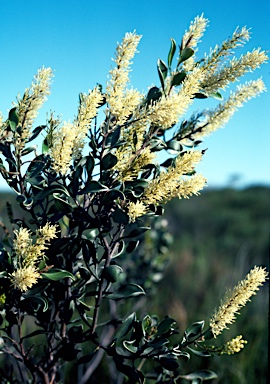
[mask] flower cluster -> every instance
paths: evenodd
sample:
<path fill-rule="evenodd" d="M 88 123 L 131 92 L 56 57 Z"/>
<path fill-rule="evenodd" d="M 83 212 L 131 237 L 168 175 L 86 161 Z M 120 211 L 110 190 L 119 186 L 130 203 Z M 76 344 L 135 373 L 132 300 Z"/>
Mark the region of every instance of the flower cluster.
<path fill-rule="evenodd" d="M 30 230 L 23 228 L 14 231 L 16 237 L 13 242 L 15 254 L 17 258 L 17 263 L 16 270 L 11 275 L 11 281 L 14 286 L 22 291 L 25 291 L 30 288 L 35 284 L 40 276 L 37 265 L 44 255 L 44 251 L 48 248 L 48 242 L 52 239 L 57 237 L 56 234 L 57 229 L 56 225 L 51 225 L 48 223 L 43 227 L 39 228 L 36 232 L 36 240 L 34 245 L 33 242 Z"/>
<path fill-rule="evenodd" d="M 259 288 L 267 279 L 268 273 L 265 268 L 255 266 L 246 277 L 246 278 L 238 283 L 233 289 L 228 291 L 225 297 L 217 311 L 215 311 L 210 321 L 211 330 L 215 337 L 220 334 L 221 334 L 223 330 L 228 328 L 227 325 L 233 323 L 236 319 L 236 315 L 243 306 L 245 306 L 248 301 L 250 301 L 251 296 L 255 295 Z"/>
<path fill-rule="evenodd" d="M 30 87 L 26 89 L 22 98 L 18 97 L 16 108 L 17 113 L 19 118 L 19 125 L 21 128 L 21 132 L 15 134 L 15 142 L 14 144 L 17 151 L 22 150 L 28 138 L 29 138 L 33 122 L 37 115 L 39 109 L 40 109 L 50 92 L 51 78 L 52 80 L 53 73 L 51 68 L 41 68 L 36 75 Z"/>
<path fill-rule="evenodd" d="M 247 342 L 247 341 L 242 339 L 242 335 L 240 335 L 225 344 L 222 349 L 221 354 L 227 354 L 229 355 L 240 352 L 244 347 Z"/>

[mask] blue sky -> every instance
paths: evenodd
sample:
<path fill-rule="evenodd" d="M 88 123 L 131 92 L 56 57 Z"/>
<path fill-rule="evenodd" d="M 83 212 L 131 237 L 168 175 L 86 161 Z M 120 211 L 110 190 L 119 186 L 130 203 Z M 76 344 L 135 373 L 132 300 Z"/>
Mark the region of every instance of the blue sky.
<path fill-rule="evenodd" d="M 180 43 L 182 35 L 193 18 L 203 13 L 211 22 L 199 46 L 198 57 L 230 36 L 237 26 L 246 26 L 252 29 L 252 38 L 243 48 L 236 52 L 237 55 L 261 46 L 264 50 L 270 50 L 270 2 L 266 0 L 231 1 L 195 0 L 191 1 L 161 0 L 95 1 L 77 0 L 61 1 L 45 0 L 41 3 L 33 0 L 17 1 L 0 1 L 0 16 L 1 20 L 0 39 L 1 62 L 0 81 L 0 108 L 5 118 L 18 92 L 23 93 L 25 87 L 29 86 L 37 69 L 43 66 L 49 66 L 54 70 L 55 76 L 51 95 L 36 120 L 36 124 L 43 124 L 46 117 L 46 112 L 53 110 L 65 120 L 72 120 L 77 110 L 79 92 L 86 92 L 98 83 L 106 84 L 108 72 L 113 65 L 111 59 L 114 55 L 116 43 L 121 40 L 125 33 L 135 30 L 143 36 L 139 46 L 140 53 L 136 55 L 131 76 L 131 85 L 146 93 L 149 85 L 159 84 L 156 68 L 157 58 L 166 59 L 171 37 Z M 270 144 L 269 124 L 270 120 L 270 64 L 264 64 L 260 69 L 242 79 L 241 82 L 262 77 L 269 91 L 250 101 L 231 119 L 227 126 L 204 140 L 202 148 L 208 148 L 199 169 L 208 180 L 209 186 L 225 186 L 233 174 L 241 176 L 239 185 L 262 184 L 269 184 Z M 202 101 L 195 103 L 195 110 L 208 106 Z M 0 182 L 0 189 L 5 188 L 4 184 Z"/>

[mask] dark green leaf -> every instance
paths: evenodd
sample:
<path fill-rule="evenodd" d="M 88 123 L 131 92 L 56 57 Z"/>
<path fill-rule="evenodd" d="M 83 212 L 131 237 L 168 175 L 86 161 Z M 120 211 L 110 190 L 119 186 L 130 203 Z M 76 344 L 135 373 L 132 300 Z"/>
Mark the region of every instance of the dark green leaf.
<path fill-rule="evenodd" d="M 130 352 L 132 353 L 136 353 L 138 351 L 138 347 L 137 347 L 133 345 L 136 341 L 136 340 L 129 341 L 125 340 L 124 342 L 123 340 L 123 345 L 125 348 L 126 349 Z"/>
<path fill-rule="evenodd" d="M 118 280 L 120 276 L 123 271 L 123 270 L 120 266 L 116 265 L 111 265 L 109 266 L 104 268 L 103 273 L 104 278 L 109 282 L 114 283 Z"/>
<path fill-rule="evenodd" d="M 109 299 L 115 300 L 119 300 L 128 298 L 135 297 L 142 295 L 145 295 L 145 290 L 144 292 L 143 288 L 136 284 L 125 284 L 127 285 L 120 286 L 120 288 L 116 291 L 106 296 Z"/>
<path fill-rule="evenodd" d="M 125 250 L 126 253 L 132 253 L 138 246 L 140 242 L 139 240 L 135 241 L 130 241 L 126 247 Z"/>
<path fill-rule="evenodd" d="M 204 93 L 200 92 L 201 93 L 195 93 L 194 96 L 195 98 L 202 99 L 208 98 L 208 95 Z"/>
<path fill-rule="evenodd" d="M 65 214 L 71 213 L 73 210 L 73 209 L 69 202 L 66 201 L 61 198 L 60 198 L 58 193 L 53 193 L 53 197 L 55 198 L 55 206 L 57 210 Z"/>
<path fill-rule="evenodd" d="M 172 37 L 171 40 L 171 44 L 170 49 L 168 54 L 168 58 L 167 63 L 168 61 L 168 67 L 171 68 L 172 61 L 175 53 L 176 51 L 176 43 L 174 39 Z"/>
<path fill-rule="evenodd" d="M 145 232 L 151 228 L 149 227 L 139 227 L 134 229 L 126 236 L 124 236 L 128 238 L 135 237 L 142 235 Z"/>
<path fill-rule="evenodd" d="M 170 149 L 174 151 L 179 152 L 182 150 L 182 147 L 180 143 L 176 140 L 172 140 L 168 142 L 167 143 L 167 149 Z"/>
<path fill-rule="evenodd" d="M 169 318 L 166 318 L 158 325 L 157 330 L 157 335 L 163 334 L 167 332 L 171 329 L 172 325 L 176 324 L 176 321 L 174 319 L 167 317 Z"/>
<path fill-rule="evenodd" d="M 183 82 L 186 77 L 186 73 L 182 71 L 182 72 L 175 73 L 172 77 L 171 82 L 171 86 L 178 86 Z"/>
<path fill-rule="evenodd" d="M 90 154 L 86 157 L 86 161 L 85 165 L 88 176 L 89 178 L 92 174 L 92 172 L 94 168 L 94 164 L 95 164 L 93 156 Z"/>
<path fill-rule="evenodd" d="M 112 217 L 115 223 L 123 224 L 125 225 L 129 223 L 129 217 L 127 213 L 123 211 L 119 208 L 113 212 Z"/>
<path fill-rule="evenodd" d="M 64 278 L 70 278 L 73 280 L 75 280 L 75 278 L 73 274 L 67 271 L 62 270 L 58 269 L 51 269 L 50 272 L 42 273 L 41 274 L 42 277 L 50 280 L 57 281 L 61 280 Z"/>
<path fill-rule="evenodd" d="M 146 99 L 147 99 L 147 104 L 149 104 L 153 101 L 157 101 L 162 97 L 162 93 L 158 87 L 152 87 L 148 92 Z"/>
<path fill-rule="evenodd" d="M 43 334 L 47 334 L 50 332 L 48 331 L 43 330 L 39 329 L 41 330 L 37 330 L 28 334 L 20 339 L 20 341 L 23 341 L 24 339 L 32 337 L 38 335 Z"/>
<path fill-rule="evenodd" d="M 118 160 L 116 156 L 111 153 L 107 153 L 101 160 L 101 168 L 104 170 L 108 170 L 112 168 L 116 165 Z"/>
<path fill-rule="evenodd" d="M 167 76 L 168 70 L 167 66 L 166 65 L 163 61 L 159 59 L 157 63 L 158 72 L 161 83 L 163 90 L 165 89 L 164 84 L 165 86 L 165 80 Z"/>
<path fill-rule="evenodd" d="M 179 366 L 178 360 L 176 356 L 172 355 L 167 355 L 169 356 L 160 357 L 158 360 L 159 363 L 166 369 L 170 371 L 172 371 L 176 370 Z"/>
<path fill-rule="evenodd" d="M 135 311 L 128 316 L 120 326 L 117 331 L 115 337 L 118 340 L 120 340 L 129 333 L 132 328 L 133 330 L 133 324 L 134 324 L 136 320 L 136 316 Z"/>
<path fill-rule="evenodd" d="M 210 357 L 211 355 L 208 351 L 200 350 L 196 350 L 189 347 L 187 347 L 193 354 L 201 357 Z"/>
<path fill-rule="evenodd" d="M 121 134 L 121 128 L 119 125 L 115 130 L 108 135 L 106 141 L 106 147 L 108 147 L 112 148 L 117 144 Z"/>
<path fill-rule="evenodd" d="M 12 131 L 16 131 L 17 126 L 19 122 L 19 117 L 16 111 L 17 108 L 16 107 L 12 108 L 9 112 L 9 114 L 8 119 L 10 127 Z"/>
<path fill-rule="evenodd" d="M 36 138 L 41 132 L 42 130 L 46 128 L 46 125 L 42 125 L 44 126 L 39 126 L 34 129 L 31 136 L 30 137 L 26 142 L 30 142 Z"/>
<path fill-rule="evenodd" d="M 21 153 L 21 157 L 22 156 L 26 155 L 36 150 L 36 146 L 31 146 L 33 147 L 24 148 Z"/>
<path fill-rule="evenodd" d="M 195 51 L 192 49 L 188 47 L 186 48 L 185 49 L 181 51 L 180 56 L 178 61 L 178 65 L 184 61 L 185 61 L 190 58 L 190 57 L 194 55 Z"/>
<path fill-rule="evenodd" d="M 105 191 L 109 190 L 108 189 L 106 186 L 97 181 L 93 180 L 89 182 L 88 182 L 86 186 L 79 192 L 79 194 L 94 193 Z"/>
<path fill-rule="evenodd" d="M 201 322 L 196 322 L 192 324 L 185 330 L 184 335 L 184 339 L 189 340 L 190 338 L 194 338 L 198 337 L 202 333 L 204 325 L 204 321 L 199 321 Z"/>

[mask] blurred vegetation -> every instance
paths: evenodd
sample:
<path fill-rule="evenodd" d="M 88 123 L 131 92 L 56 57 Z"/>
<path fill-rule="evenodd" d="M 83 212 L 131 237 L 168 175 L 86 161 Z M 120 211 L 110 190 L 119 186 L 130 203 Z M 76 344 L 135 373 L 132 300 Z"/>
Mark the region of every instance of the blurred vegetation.
<path fill-rule="evenodd" d="M 170 261 L 164 278 L 158 284 L 153 296 L 148 299 L 145 310 L 154 312 L 161 317 L 169 315 L 178 321 L 181 334 L 191 322 L 209 319 L 214 309 L 219 306 L 220 300 L 223 296 L 226 288 L 232 288 L 239 280 L 243 279 L 250 269 L 255 265 L 269 267 L 269 244 L 268 240 L 269 228 L 269 196 L 270 188 L 264 187 L 252 187 L 242 190 L 237 190 L 229 188 L 218 190 L 207 190 L 197 197 L 186 200 L 174 200 L 168 204 L 164 218 L 169 224 L 169 231 L 175 239 L 170 248 Z M 185 362 L 185 369 L 210 369 L 218 373 L 218 379 L 211 382 L 226 384 L 267 384 L 268 352 L 268 326 L 269 300 L 268 284 L 261 288 L 260 292 L 242 311 L 236 323 L 231 326 L 229 331 L 223 331 L 224 343 L 240 333 L 248 342 L 247 346 L 236 356 L 217 356 L 205 359 L 193 357 L 190 368 Z M 16 207 L 14 214 L 15 219 L 25 217 L 25 212 L 19 211 L 15 202 L 15 196 L 8 193 L 0 193 L 0 221 L 5 224 L 8 230 L 12 230 L 7 213 L 6 202 Z M 91 379 L 91 383 L 104 382 L 106 374 L 102 368 L 97 370 L 95 374 Z"/>

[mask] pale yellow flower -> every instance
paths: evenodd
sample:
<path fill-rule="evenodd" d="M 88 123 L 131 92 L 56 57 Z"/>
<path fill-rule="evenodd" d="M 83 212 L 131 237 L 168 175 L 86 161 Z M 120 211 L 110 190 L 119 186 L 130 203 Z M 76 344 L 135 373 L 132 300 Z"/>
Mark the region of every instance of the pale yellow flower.
<path fill-rule="evenodd" d="M 72 156 L 75 158 L 80 155 L 84 146 L 85 142 L 85 138 L 88 132 L 91 127 L 91 123 L 93 119 L 97 114 L 98 108 L 103 99 L 103 96 L 97 87 L 91 91 L 87 94 L 80 94 L 80 102 L 78 111 L 78 115 L 74 122 L 74 129 L 77 135 L 73 145 L 73 152 Z"/>
<path fill-rule="evenodd" d="M 225 297 L 217 311 L 216 310 L 210 320 L 210 325 L 212 332 L 215 337 L 220 334 L 223 330 L 228 328 L 227 325 L 233 323 L 236 319 L 236 314 L 238 314 L 241 307 L 245 306 L 252 296 L 256 294 L 259 289 L 267 279 L 268 273 L 265 268 L 255 266 L 246 277 L 246 278 L 238 283 L 233 289 L 228 291 Z"/>
<path fill-rule="evenodd" d="M 208 24 L 208 19 L 204 18 L 202 13 L 202 15 L 201 16 L 197 16 L 191 24 L 189 28 L 185 33 L 182 40 L 182 49 L 187 48 L 192 48 L 196 53 L 197 49 L 197 45 L 200 41 Z M 194 58 L 193 56 L 186 60 L 183 64 L 183 68 L 187 71 L 191 70 L 194 66 Z"/>
<path fill-rule="evenodd" d="M 130 202 L 128 205 L 128 214 L 130 218 L 131 222 L 135 222 L 136 218 L 140 217 L 147 213 L 147 208 L 144 204 L 143 202 L 139 201 L 135 203 L 134 202 Z"/>
<path fill-rule="evenodd" d="M 215 91 L 219 89 L 223 89 L 231 83 L 235 82 L 238 78 L 242 76 L 246 73 L 254 70 L 267 61 L 268 57 L 265 51 L 261 51 L 259 47 L 251 52 L 247 52 L 244 56 L 243 54 L 239 59 L 233 58 L 229 63 L 229 64 L 218 70 L 214 73 L 210 71 L 211 72 L 206 72 L 206 76 L 202 83 L 202 86 L 205 91 L 210 93 Z"/>
<path fill-rule="evenodd" d="M 116 57 L 115 59 L 116 67 L 110 71 L 111 78 L 107 85 L 106 92 L 107 96 L 106 97 L 107 103 L 109 104 L 110 112 L 119 120 L 123 121 L 127 113 L 127 104 L 125 100 L 126 94 L 126 87 L 129 81 L 129 76 L 131 61 L 137 51 L 137 47 L 141 37 L 135 33 L 126 33 L 121 44 L 118 44 L 117 49 Z M 139 96 L 138 92 L 131 91 L 132 99 L 132 105 L 136 104 L 140 97 Z"/>
<path fill-rule="evenodd" d="M 203 187 L 206 181 L 207 180 L 200 175 L 196 175 L 183 180 L 182 176 L 192 172 L 202 157 L 201 151 L 190 151 L 176 158 L 174 165 L 170 166 L 166 172 L 164 171 L 156 178 L 150 181 L 143 195 L 143 200 L 145 204 L 165 203 L 175 197 L 182 197 L 186 198 L 192 194 L 197 194 Z"/>
<path fill-rule="evenodd" d="M 216 44 L 215 48 L 210 51 L 210 54 L 205 57 L 203 64 L 203 69 L 208 72 L 208 78 L 213 74 L 220 65 L 222 61 L 232 54 L 234 48 L 239 47 L 249 40 L 250 36 L 249 30 L 245 27 L 241 28 L 237 28 L 233 34 L 232 37 L 224 41 L 220 46 Z"/>
<path fill-rule="evenodd" d="M 53 75 L 52 68 L 40 68 L 35 76 L 30 88 L 26 88 L 26 89 L 22 98 L 18 97 L 17 102 L 16 109 L 19 119 L 19 125 L 22 129 L 21 134 L 15 133 L 15 142 L 14 144 L 17 151 L 22 150 L 26 142 L 30 135 L 33 122 L 36 117 L 39 110 L 50 93 L 50 89 L 51 81 Z"/>
<path fill-rule="evenodd" d="M 63 126 L 59 128 L 53 132 L 52 141 L 52 145 L 49 152 L 50 156 L 53 161 L 53 169 L 57 172 L 64 174 L 68 172 L 72 157 L 73 152 L 74 144 L 76 140 L 77 134 L 74 124 L 70 123 L 64 122 Z"/>
<path fill-rule="evenodd" d="M 204 111 L 204 115 L 206 119 L 206 121 L 202 123 L 202 128 L 200 133 L 196 134 L 198 138 L 209 134 L 213 132 L 219 128 L 225 125 L 228 121 L 238 109 L 238 108 L 242 107 L 245 102 L 252 98 L 257 96 L 266 89 L 264 84 L 262 80 L 258 79 L 258 80 L 249 82 L 243 85 L 237 87 L 236 92 L 231 92 L 231 94 L 227 101 L 218 105 L 214 110 Z"/>
<path fill-rule="evenodd" d="M 178 92 L 174 91 L 168 97 L 162 96 L 160 100 L 152 104 L 146 111 L 145 119 L 154 125 L 156 125 L 163 129 L 167 129 L 170 128 L 179 121 L 180 117 L 186 112 L 189 106 L 193 103 L 194 99 L 194 95 L 199 92 L 201 85 L 200 85 L 204 77 L 204 72 L 200 68 L 196 68 L 187 76 L 183 83 L 182 88 Z"/>
<path fill-rule="evenodd" d="M 221 354 L 227 354 L 229 355 L 240 352 L 244 347 L 247 342 L 247 341 L 242 339 L 242 335 L 240 335 L 225 344 L 222 349 Z"/>
<path fill-rule="evenodd" d="M 37 269 L 34 265 L 29 265 L 29 266 L 17 269 L 17 270 L 12 273 L 11 277 L 11 281 L 15 288 L 17 288 L 22 291 L 26 291 L 34 285 L 41 276 Z"/>

